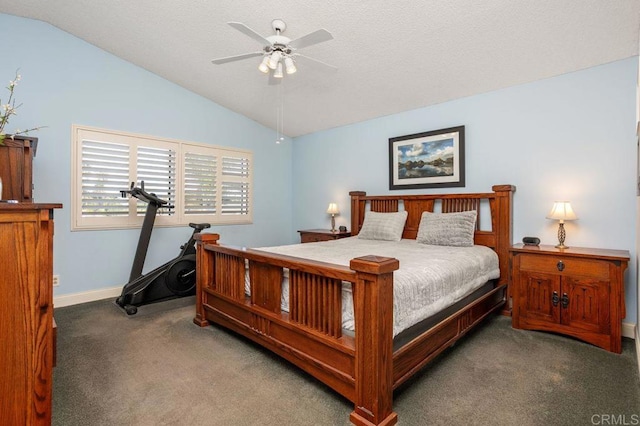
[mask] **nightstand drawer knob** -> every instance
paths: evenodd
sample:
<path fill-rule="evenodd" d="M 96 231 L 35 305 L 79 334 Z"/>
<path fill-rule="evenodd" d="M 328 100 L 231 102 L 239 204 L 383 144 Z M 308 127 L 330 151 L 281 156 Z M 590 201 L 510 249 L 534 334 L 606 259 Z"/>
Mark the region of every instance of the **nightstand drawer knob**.
<path fill-rule="evenodd" d="M 567 307 L 569 303 L 569 298 L 567 294 L 565 293 L 564 293 L 561 300 L 563 309 L 564 308 L 568 308 Z"/>
<path fill-rule="evenodd" d="M 556 266 L 557 266 L 558 271 L 563 271 L 565 267 L 565 265 L 563 261 L 561 260 L 559 261 L 558 261 Z"/>
<path fill-rule="evenodd" d="M 557 292 L 555 291 L 554 290 L 552 297 L 552 302 L 553 306 L 557 306 L 559 302 L 559 296 Z"/>

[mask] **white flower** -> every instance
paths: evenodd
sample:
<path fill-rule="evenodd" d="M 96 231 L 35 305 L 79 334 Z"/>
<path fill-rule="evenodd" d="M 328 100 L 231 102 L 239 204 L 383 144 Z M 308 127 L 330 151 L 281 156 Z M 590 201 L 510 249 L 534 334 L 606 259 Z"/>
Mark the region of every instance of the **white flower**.
<path fill-rule="evenodd" d="M 13 80 L 9 81 L 9 88 L 11 89 L 15 87 L 17 85 L 21 78 L 20 75 L 17 75 L 15 80 Z"/>
<path fill-rule="evenodd" d="M 4 129 L 8 123 L 9 119 L 12 115 L 16 115 L 16 109 L 21 106 L 21 104 L 15 105 L 14 92 L 15 87 L 21 79 L 21 75 L 16 72 L 16 75 L 14 80 L 9 81 L 9 85 L 7 88 L 9 91 L 9 97 L 6 104 L 2 104 L 0 100 L 0 145 L 4 145 L 4 140 L 6 136 Z M 11 138 L 17 135 L 28 134 L 29 132 L 38 130 L 42 128 L 42 126 L 36 127 L 25 130 L 16 129 L 11 136 Z"/>

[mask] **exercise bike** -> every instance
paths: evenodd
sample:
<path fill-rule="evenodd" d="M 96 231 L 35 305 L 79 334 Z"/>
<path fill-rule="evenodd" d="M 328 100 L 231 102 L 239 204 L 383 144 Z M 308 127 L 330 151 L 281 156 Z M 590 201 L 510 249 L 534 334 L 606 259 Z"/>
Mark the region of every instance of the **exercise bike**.
<path fill-rule="evenodd" d="M 149 272 L 143 275 L 142 272 L 157 211 L 160 208 L 168 208 L 168 202 L 144 190 L 144 180 L 139 187 L 135 187 L 133 181 L 130 189 L 121 191 L 122 197 L 132 196 L 146 203 L 147 207 L 128 283 L 124 285 L 121 295 L 114 301 L 129 315 L 136 315 L 138 306 L 196 294 L 195 293 L 196 272 L 195 243 L 195 235 L 211 225 L 207 223 L 188 223 L 193 230 L 192 235 L 186 243 L 180 246 L 181 251 L 177 257 Z"/>

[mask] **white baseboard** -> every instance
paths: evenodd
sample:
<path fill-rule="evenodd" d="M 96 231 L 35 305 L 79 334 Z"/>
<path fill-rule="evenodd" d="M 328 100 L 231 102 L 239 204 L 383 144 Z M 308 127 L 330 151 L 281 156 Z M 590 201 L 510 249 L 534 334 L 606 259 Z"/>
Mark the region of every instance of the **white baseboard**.
<path fill-rule="evenodd" d="M 110 298 L 116 298 L 122 293 L 122 286 L 115 287 L 91 291 L 58 296 L 53 297 L 54 308 L 58 308 L 68 306 Z"/>
<path fill-rule="evenodd" d="M 622 322 L 622 328 L 621 333 L 622 337 L 625 337 L 637 340 L 636 335 L 636 324 Z"/>

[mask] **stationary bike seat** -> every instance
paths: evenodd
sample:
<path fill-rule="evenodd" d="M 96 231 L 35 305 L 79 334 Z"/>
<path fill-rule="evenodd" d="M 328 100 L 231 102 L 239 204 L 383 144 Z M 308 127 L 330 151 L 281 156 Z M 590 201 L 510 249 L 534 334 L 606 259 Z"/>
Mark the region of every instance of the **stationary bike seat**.
<path fill-rule="evenodd" d="M 211 225 L 208 223 L 189 223 L 189 226 L 192 228 L 200 231 L 204 229 L 210 228 Z"/>

